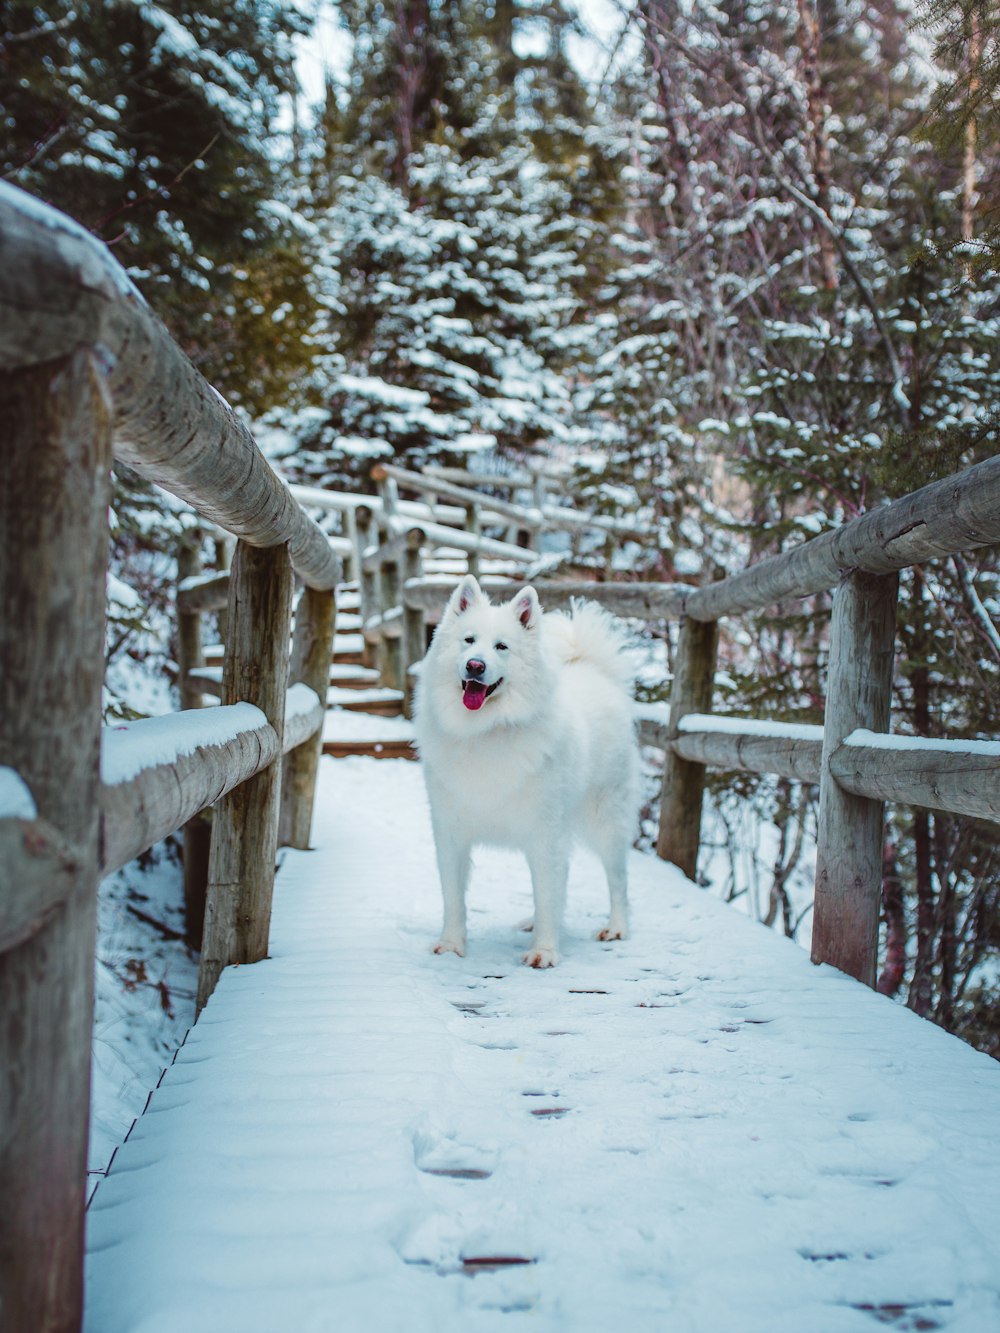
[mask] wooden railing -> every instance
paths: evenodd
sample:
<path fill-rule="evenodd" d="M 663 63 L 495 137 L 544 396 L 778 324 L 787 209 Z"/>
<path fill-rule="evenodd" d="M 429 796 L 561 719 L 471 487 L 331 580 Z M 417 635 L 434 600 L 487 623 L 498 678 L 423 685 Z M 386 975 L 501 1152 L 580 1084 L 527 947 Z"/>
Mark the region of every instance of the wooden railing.
<path fill-rule="evenodd" d="M 706 766 L 775 775 L 820 785 L 812 956 L 874 985 L 881 889 L 884 804 L 887 800 L 981 818 L 1000 820 L 1000 755 L 994 742 L 915 743 L 902 750 L 888 738 L 899 569 L 1000 543 L 1000 456 L 880 507 L 781 555 L 701 588 L 682 584 L 549 581 L 534 579 L 546 610 L 565 608 L 575 597 L 589 597 L 623 618 L 680 622 L 668 721 L 650 717 L 640 722 L 644 739 L 665 751 L 656 851 L 694 878 L 701 837 L 701 810 Z M 536 503 L 530 510 L 471 489 L 474 481 L 494 487 L 494 479 L 428 469 L 425 476 L 382 465 L 374 471 L 381 488 L 380 544 L 358 552 L 367 580 L 365 634 L 386 681 L 406 688 L 409 708 L 413 669 L 425 652 L 428 627 L 436 623 L 456 579 L 424 574 L 420 564 L 428 529 L 397 520 L 396 538 L 386 539 L 384 523 L 402 510 L 397 486 L 471 510 L 495 506 L 495 518 L 533 534 L 533 553 L 513 551 L 527 567 L 544 529 L 602 529 L 614 540 L 650 540 L 641 525 Z M 711 719 L 720 620 L 834 589 L 824 726 L 789 726 Z M 494 597 L 513 597 L 521 581 L 487 575 L 482 583 Z M 519 476 L 514 484 L 523 488 L 532 478 Z"/>
<path fill-rule="evenodd" d="M 204 1004 L 223 965 L 265 956 L 284 777 L 286 841 L 306 846 L 330 661 L 340 559 L 273 470 L 238 417 L 194 369 L 103 247 L 76 225 L 10 186 L 0 184 L 0 415 L 5 467 L 0 548 L 2 699 L 0 734 L 0 846 L 4 892 L 0 904 L 0 1196 L 0 1320 L 5 1328 L 43 1333 L 79 1327 L 82 1301 L 82 1249 L 93 1005 L 97 878 L 152 845 L 208 804 L 215 804 L 198 1004 Z M 229 585 L 222 709 L 105 729 L 103 782 L 101 706 L 111 456 L 182 498 L 238 540 Z M 293 568 L 303 583 L 290 658 Z"/>
<path fill-rule="evenodd" d="M 995 742 L 913 742 L 903 751 L 888 738 L 899 569 L 1000 543 L 1000 456 L 860 516 L 830 532 L 728 578 L 702 587 L 663 584 L 535 582 L 546 610 L 562 608 L 575 596 L 588 596 L 625 618 L 681 621 L 668 721 L 647 719 L 640 725 L 645 739 L 665 751 L 657 852 L 694 878 L 700 841 L 705 766 L 771 774 L 819 784 L 819 824 L 812 949 L 813 960 L 829 963 L 870 985 L 874 984 L 881 894 L 884 802 L 888 800 L 987 819 L 1000 820 L 1000 753 Z M 820 727 L 784 727 L 710 718 L 720 620 L 834 588 L 824 725 Z M 416 577 L 405 583 L 402 600 L 410 617 L 437 617 L 455 581 Z M 519 585 L 506 579 L 484 580 L 494 596 L 510 597 Z"/>

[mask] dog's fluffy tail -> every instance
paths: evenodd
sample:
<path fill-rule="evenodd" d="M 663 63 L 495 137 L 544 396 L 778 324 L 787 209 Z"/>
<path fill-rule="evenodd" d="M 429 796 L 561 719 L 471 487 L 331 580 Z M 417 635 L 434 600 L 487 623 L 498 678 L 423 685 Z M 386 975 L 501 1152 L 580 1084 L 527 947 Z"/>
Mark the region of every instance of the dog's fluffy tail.
<path fill-rule="evenodd" d="M 630 696 L 633 692 L 634 674 L 625 656 L 625 637 L 617 623 L 608 612 L 595 603 L 574 598 L 570 613 L 555 612 L 545 615 L 546 634 L 550 644 L 565 662 L 588 662 L 608 677 Z"/>

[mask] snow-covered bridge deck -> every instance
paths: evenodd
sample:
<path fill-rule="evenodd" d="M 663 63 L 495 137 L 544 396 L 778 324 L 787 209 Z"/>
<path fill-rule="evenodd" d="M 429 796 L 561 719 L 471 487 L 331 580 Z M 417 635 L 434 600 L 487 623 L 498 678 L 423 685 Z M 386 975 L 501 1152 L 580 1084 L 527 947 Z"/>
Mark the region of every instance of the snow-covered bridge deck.
<path fill-rule="evenodd" d="M 533 1329 L 564 1333 L 783 1333 L 870 1333 L 880 1327 L 988 1332 L 1000 1327 L 1000 1066 L 741 917 L 651 858 L 633 858 L 633 939 L 609 946 L 592 939 L 605 905 L 597 866 L 580 859 L 572 878 L 563 964 L 544 974 L 518 965 L 523 939 L 511 927 L 530 907 L 526 869 L 513 857 L 481 853 L 474 881 L 468 958 L 431 956 L 440 908 L 419 767 L 360 759 L 323 762 L 314 853 L 287 853 L 277 884 L 270 960 L 228 971 L 97 1193 L 89 1215 L 88 1333 L 404 1333 Z"/>

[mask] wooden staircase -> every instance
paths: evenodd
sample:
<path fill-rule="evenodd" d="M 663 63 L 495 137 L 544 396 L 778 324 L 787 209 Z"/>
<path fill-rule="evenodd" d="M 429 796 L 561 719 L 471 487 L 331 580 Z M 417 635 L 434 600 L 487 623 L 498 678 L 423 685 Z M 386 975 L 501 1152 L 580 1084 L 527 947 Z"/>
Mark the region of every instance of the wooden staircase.
<path fill-rule="evenodd" d="M 326 703 L 328 720 L 324 730 L 323 753 L 337 757 L 359 755 L 377 758 L 397 758 L 416 759 L 409 723 L 403 720 L 403 692 L 382 687 L 378 670 L 364 664 L 364 650 L 357 585 L 348 583 L 338 589 L 336 627 Z M 221 697 L 224 645 L 218 644 L 204 648 L 204 665 L 190 670 L 189 678 L 199 683 L 203 693 Z"/>
<path fill-rule="evenodd" d="M 323 753 L 336 757 L 361 755 L 366 757 L 416 759 L 416 752 L 408 734 L 410 726 L 403 722 L 403 693 L 381 687 L 377 670 L 363 665 L 364 654 L 359 611 L 359 593 L 356 585 L 346 584 L 339 590 L 336 630 L 327 705 L 329 722 L 340 721 L 336 736 L 324 734 Z M 337 718 L 338 714 L 352 714 L 357 721 Z M 386 719 L 386 724 L 381 727 L 376 719 Z"/>

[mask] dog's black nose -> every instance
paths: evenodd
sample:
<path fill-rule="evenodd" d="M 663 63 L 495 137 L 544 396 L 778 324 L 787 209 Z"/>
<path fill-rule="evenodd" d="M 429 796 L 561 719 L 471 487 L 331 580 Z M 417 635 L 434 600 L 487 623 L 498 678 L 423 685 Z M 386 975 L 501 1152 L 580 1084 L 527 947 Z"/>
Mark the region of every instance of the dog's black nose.
<path fill-rule="evenodd" d="M 467 675 L 475 678 L 481 677 L 485 672 L 486 668 L 486 663 L 478 659 L 471 659 L 467 661 L 466 667 Z"/>

